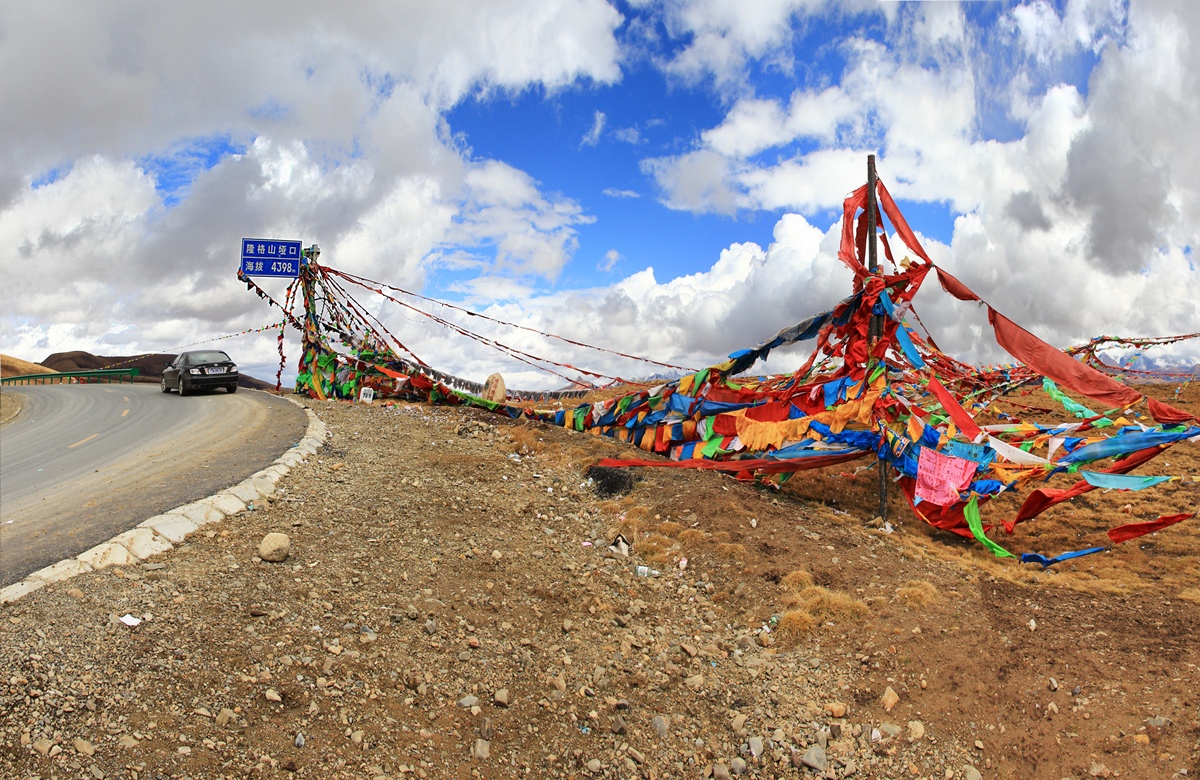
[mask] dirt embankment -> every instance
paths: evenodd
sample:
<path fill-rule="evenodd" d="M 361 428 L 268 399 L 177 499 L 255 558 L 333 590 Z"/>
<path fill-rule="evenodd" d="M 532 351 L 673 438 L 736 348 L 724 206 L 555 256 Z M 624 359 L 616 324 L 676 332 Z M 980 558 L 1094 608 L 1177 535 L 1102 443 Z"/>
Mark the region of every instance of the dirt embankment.
<path fill-rule="evenodd" d="M 8 422 L 14 418 L 20 412 L 22 404 L 22 396 L 14 391 L 5 389 L 7 390 L 0 391 L 0 425 Z"/>
<path fill-rule="evenodd" d="M 0 752 L 15 777 L 426 777 L 702 777 L 1029 778 L 1166 778 L 1197 772 L 1196 605 L 1169 575 L 1198 565 L 1195 545 L 1117 579 L 1085 561 L 1058 574 L 1000 562 L 904 521 L 892 535 L 868 526 L 874 479 L 827 473 L 801 474 L 778 493 L 710 473 L 638 468 L 632 493 L 601 498 L 583 474 L 583 465 L 630 451 L 608 440 L 466 410 L 311 402 L 333 433 L 325 450 L 290 474 L 273 501 L 194 535 L 185 546 L 147 567 L 105 570 L 42 589 L 0 613 Z M 260 561 L 257 546 L 268 531 L 289 534 L 291 555 L 281 564 Z M 618 532 L 633 545 L 628 558 L 608 551 Z M 143 621 L 134 629 L 119 621 L 126 614 Z M 638 564 L 660 573 L 639 577 Z"/>

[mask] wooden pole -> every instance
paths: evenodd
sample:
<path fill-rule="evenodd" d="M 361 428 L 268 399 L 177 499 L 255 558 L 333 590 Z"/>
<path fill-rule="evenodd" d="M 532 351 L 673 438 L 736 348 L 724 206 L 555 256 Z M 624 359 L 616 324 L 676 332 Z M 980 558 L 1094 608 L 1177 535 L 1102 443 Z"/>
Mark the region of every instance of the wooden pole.
<path fill-rule="evenodd" d="M 872 275 L 878 273 L 876 182 L 875 155 L 871 154 L 867 159 L 867 222 L 868 244 L 868 269 Z M 887 461 L 881 456 L 878 460 L 878 480 L 879 516 L 882 521 L 887 521 L 888 484 Z M 869 323 L 869 342 L 872 346 L 882 337 L 883 329 L 882 315 L 872 313 Z"/>

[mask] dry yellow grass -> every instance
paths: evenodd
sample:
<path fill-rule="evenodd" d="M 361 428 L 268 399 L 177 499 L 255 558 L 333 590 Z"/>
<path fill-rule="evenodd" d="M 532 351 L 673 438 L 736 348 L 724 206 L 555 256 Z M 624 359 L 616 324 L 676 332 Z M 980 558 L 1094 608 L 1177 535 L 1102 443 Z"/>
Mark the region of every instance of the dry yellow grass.
<path fill-rule="evenodd" d="M 544 441 L 539 436 L 539 431 L 532 427 L 515 427 L 510 430 L 510 435 L 513 440 L 515 453 L 523 455 L 538 455 L 545 447 Z"/>
<path fill-rule="evenodd" d="M 646 560 L 651 563 L 656 564 L 664 568 L 673 565 L 675 561 L 675 555 L 670 549 L 663 549 L 655 553 L 646 556 Z"/>
<path fill-rule="evenodd" d="M 664 521 L 657 528 L 658 533 L 668 537 L 674 537 L 682 531 L 683 527 L 681 524 L 673 521 Z"/>
<path fill-rule="evenodd" d="M 790 594 L 784 604 L 791 609 L 798 609 L 807 612 L 820 622 L 831 621 L 848 621 L 865 619 L 869 614 L 869 608 L 864 602 L 854 599 L 845 593 L 832 591 L 820 586 L 811 586 L 798 593 Z"/>
<path fill-rule="evenodd" d="M 802 609 L 792 609 L 784 612 L 780 617 L 776 630 L 783 636 L 793 640 L 808 633 L 816 626 L 817 622 L 813 615 Z"/>
<path fill-rule="evenodd" d="M 744 560 L 746 556 L 746 550 L 744 546 L 740 544 L 730 543 L 725 543 L 717 546 L 716 553 L 720 557 L 732 560 Z"/>
<path fill-rule="evenodd" d="M 628 542 L 632 543 L 636 543 L 640 532 L 641 524 L 638 518 L 626 515 L 618 521 L 614 534 L 614 538 L 617 534 L 623 535 Z"/>
<path fill-rule="evenodd" d="M 674 543 L 670 538 L 658 533 L 652 533 L 647 536 L 638 540 L 634 547 L 636 553 L 646 559 L 656 563 L 663 563 L 671 560 L 671 553 Z"/>
<path fill-rule="evenodd" d="M 666 548 L 673 546 L 673 540 L 669 537 L 657 532 L 653 532 L 646 536 L 643 541 L 646 543 L 653 544 Z"/>
<path fill-rule="evenodd" d="M 677 540 L 680 545 L 689 548 L 693 548 L 703 544 L 707 541 L 707 533 L 699 529 L 692 528 L 684 530 L 680 533 Z"/>
<path fill-rule="evenodd" d="M 613 603 L 601 601 L 598 597 L 593 599 L 588 611 L 592 614 L 602 613 L 607 614 L 613 613 Z"/>
<path fill-rule="evenodd" d="M 4 377 L 29 375 L 36 374 L 57 373 L 54 370 L 41 365 L 7 355 L 0 354 L 0 376 Z"/>
<path fill-rule="evenodd" d="M 1200 603 L 1200 587 L 1193 587 L 1184 590 L 1178 594 L 1178 598 L 1196 603 Z"/>
<path fill-rule="evenodd" d="M 801 591 L 813 585 L 814 581 L 812 575 L 808 572 L 804 570 L 795 570 L 784 577 L 781 581 L 781 586 L 790 591 Z"/>
<path fill-rule="evenodd" d="M 650 542 L 646 540 L 640 540 L 634 545 L 633 550 L 636 554 L 645 559 L 657 562 L 668 558 L 669 551 L 661 545 Z"/>
<path fill-rule="evenodd" d="M 639 526 L 644 520 L 649 525 L 649 511 L 646 507 L 640 506 L 628 506 L 623 503 L 623 507 L 626 507 L 625 512 L 625 517 L 639 521 Z"/>
<path fill-rule="evenodd" d="M 731 541 L 729 533 L 723 531 L 719 531 L 712 534 L 707 538 L 713 545 L 720 545 L 725 544 Z"/>
<path fill-rule="evenodd" d="M 923 580 L 910 580 L 896 591 L 896 601 L 902 601 L 909 609 L 916 609 L 925 607 L 932 603 L 937 594 L 937 589 L 933 584 Z"/>

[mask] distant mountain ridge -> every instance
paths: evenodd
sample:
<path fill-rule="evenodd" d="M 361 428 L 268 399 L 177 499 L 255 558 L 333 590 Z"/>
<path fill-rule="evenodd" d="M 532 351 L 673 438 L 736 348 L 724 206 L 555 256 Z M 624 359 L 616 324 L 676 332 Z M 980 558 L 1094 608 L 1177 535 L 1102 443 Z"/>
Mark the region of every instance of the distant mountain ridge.
<path fill-rule="evenodd" d="M 1121 364 L 1104 354 L 1098 356 L 1102 364 L 1115 368 L 1130 368 L 1134 371 L 1140 371 L 1177 374 L 1191 374 L 1200 378 L 1200 362 L 1189 366 L 1185 360 L 1168 357 L 1139 356 L 1132 364 Z M 1137 373 L 1130 376 L 1137 377 Z"/>

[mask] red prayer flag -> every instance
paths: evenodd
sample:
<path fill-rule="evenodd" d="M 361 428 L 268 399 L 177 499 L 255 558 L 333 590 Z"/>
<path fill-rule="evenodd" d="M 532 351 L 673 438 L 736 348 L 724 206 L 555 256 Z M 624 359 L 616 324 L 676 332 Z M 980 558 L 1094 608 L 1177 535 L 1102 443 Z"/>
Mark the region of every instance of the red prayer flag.
<path fill-rule="evenodd" d="M 983 433 L 970 415 L 957 401 L 943 385 L 936 378 L 930 377 L 929 386 L 945 410 L 960 430 L 969 440 L 973 441 Z"/>
<path fill-rule="evenodd" d="M 939 267 L 937 270 L 939 281 L 945 291 L 960 300 L 967 301 L 980 301 L 980 298 L 955 277 L 950 274 Z"/>
<path fill-rule="evenodd" d="M 1184 520 L 1194 517 L 1195 513 L 1163 516 L 1153 521 L 1123 525 L 1112 529 L 1108 531 L 1109 538 L 1115 543 L 1121 543 L 1159 530 Z"/>
<path fill-rule="evenodd" d="M 912 249 L 919 257 L 930 263 L 932 262 L 917 239 L 881 180 L 877 180 L 877 192 L 879 204 L 888 217 L 896 231 L 906 245 Z"/>
<path fill-rule="evenodd" d="M 998 343 L 1011 355 L 1042 375 L 1051 379 L 1061 386 L 1066 387 L 1115 408 L 1134 404 L 1144 398 L 1140 392 L 1119 382 L 1098 370 L 1053 347 L 1019 326 L 989 306 L 989 321 L 993 326 Z M 1151 399 L 1149 409 L 1155 420 L 1164 424 L 1175 424 L 1192 419 L 1192 415 Z"/>

